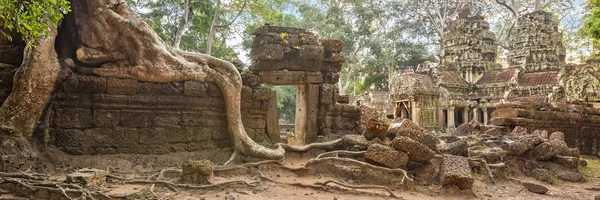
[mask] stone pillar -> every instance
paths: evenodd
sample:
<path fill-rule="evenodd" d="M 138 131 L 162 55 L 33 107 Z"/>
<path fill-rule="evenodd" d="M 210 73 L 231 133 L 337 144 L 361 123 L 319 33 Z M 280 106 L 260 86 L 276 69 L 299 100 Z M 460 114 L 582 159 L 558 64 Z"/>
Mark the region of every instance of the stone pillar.
<path fill-rule="evenodd" d="M 443 110 L 439 105 L 438 103 L 437 108 L 436 114 L 437 116 L 437 126 L 442 127 L 444 125 L 444 121 Z"/>
<path fill-rule="evenodd" d="M 267 133 L 270 138 L 272 143 L 278 143 L 280 140 L 280 131 L 278 113 L 277 102 L 276 91 L 271 91 L 271 98 L 269 102 L 269 106 L 267 112 Z"/>
<path fill-rule="evenodd" d="M 454 113 L 455 107 L 449 107 L 448 110 L 447 118 L 447 122 L 448 128 L 455 128 L 455 124 Z"/>
<path fill-rule="evenodd" d="M 475 108 L 477 107 L 473 108 L 473 113 L 472 117 L 473 115 L 473 120 L 475 120 L 479 121 L 479 108 Z"/>
<path fill-rule="evenodd" d="M 295 134 L 293 145 L 299 146 L 308 144 L 317 141 L 318 137 L 317 133 L 318 129 L 317 124 L 318 113 L 319 91 L 319 84 L 305 84 L 303 85 L 299 85 L 297 89 L 296 102 Z"/>
<path fill-rule="evenodd" d="M 415 100 L 413 99 L 411 99 L 410 102 L 411 113 L 411 118 L 412 122 L 419 126 L 421 125 L 420 123 L 419 114 L 419 110 Z"/>
<path fill-rule="evenodd" d="M 463 123 L 468 123 L 469 121 L 469 110 L 471 110 L 467 107 L 465 107 L 463 113 Z"/>
<path fill-rule="evenodd" d="M 482 108 L 483 110 L 483 116 L 484 120 L 483 121 L 484 125 L 488 125 L 488 108 Z"/>

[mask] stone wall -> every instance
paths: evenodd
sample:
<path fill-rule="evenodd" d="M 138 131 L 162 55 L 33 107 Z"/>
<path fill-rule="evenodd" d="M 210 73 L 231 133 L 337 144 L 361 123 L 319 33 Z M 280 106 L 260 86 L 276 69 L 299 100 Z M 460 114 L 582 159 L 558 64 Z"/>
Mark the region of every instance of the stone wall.
<path fill-rule="evenodd" d="M 557 131 L 563 132 L 567 143 L 569 147 L 575 147 L 579 149 L 582 154 L 595 155 L 600 149 L 600 111 L 592 108 L 570 105 L 563 105 L 556 108 L 546 104 L 531 104 L 527 105 L 513 104 L 500 104 L 492 114 L 492 125 L 506 126 L 512 129 L 517 126 L 521 126 L 526 128 L 530 131 L 537 130 L 546 130 L 550 133 Z"/>
<path fill-rule="evenodd" d="M 250 74 L 257 77 L 260 83 L 267 85 L 293 85 L 298 86 L 294 144 L 301 145 L 316 142 L 321 135 L 326 140 L 333 139 L 346 134 L 360 134 L 360 110 L 358 106 L 347 105 L 347 100 L 338 102 L 339 98 L 339 90 L 337 86 L 343 64 L 345 59 L 341 52 L 343 47 L 342 41 L 335 39 L 320 39 L 313 33 L 304 29 L 272 26 L 263 26 L 253 32 L 254 38 L 250 55 L 253 60 L 253 64 L 250 68 Z"/>
<path fill-rule="evenodd" d="M 229 151 L 232 145 L 227 125 L 224 100 L 220 89 L 215 83 L 201 82 L 150 83 L 127 79 L 109 78 L 72 74 L 59 89 L 50 109 L 50 128 L 48 133 L 49 143 L 71 154 L 109 154 L 122 153 L 163 154 L 173 152 L 223 149 Z M 259 87 L 252 88 L 244 86 L 242 93 L 242 119 L 249 136 L 259 143 L 268 144 L 272 143 L 266 129 L 267 113 L 271 99 L 271 89 Z"/>

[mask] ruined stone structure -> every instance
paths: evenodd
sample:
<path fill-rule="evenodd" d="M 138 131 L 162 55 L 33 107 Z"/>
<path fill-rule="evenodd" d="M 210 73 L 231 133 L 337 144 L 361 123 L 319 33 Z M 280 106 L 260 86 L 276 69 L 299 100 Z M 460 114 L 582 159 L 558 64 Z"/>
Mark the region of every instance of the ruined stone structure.
<path fill-rule="evenodd" d="M 314 34 L 304 29 L 270 26 L 263 26 L 254 32 L 254 39 L 251 52 L 251 57 L 254 62 L 250 69 L 249 76 L 254 76 L 264 85 L 294 85 L 298 87 L 296 99 L 297 103 L 294 144 L 298 145 L 316 142 L 321 135 L 324 140 L 333 139 L 343 135 L 359 132 L 360 110 L 357 106 L 338 103 L 339 95 L 337 84 L 342 66 L 345 59 L 341 53 L 342 49 L 342 41 L 334 39 L 319 40 Z"/>
<path fill-rule="evenodd" d="M 539 11 L 522 16 L 509 42 L 511 47 L 509 67 L 501 68 L 495 61 L 495 42 L 487 24 L 479 15 L 472 16 L 465 12 L 461 13 L 458 19 L 450 25 L 444 56 L 444 64 L 436 67 L 419 67 L 417 71 L 405 70 L 394 72 L 390 81 L 391 98 L 393 102 L 395 116 L 410 119 L 421 126 L 433 129 L 447 129 L 451 132 L 459 125 L 476 119 L 486 125 L 490 124 L 493 112 L 501 103 L 518 102 L 562 104 L 577 103 L 598 108 L 600 104 L 599 98 L 600 82 L 599 63 L 590 63 L 583 65 L 565 65 L 565 50 L 561 42 L 562 37 L 558 30 L 558 23 L 553 21 L 550 13 Z M 578 142 L 592 137 L 600 139 L 597 135 L 583 133 L 589 130 L 595 130 L 591 124 L 600 122 L 596 117 L 585 118 L 569 125 L 552 127 L 547 130 L 564 132 L 567 136 L 569 145 L 588 148 L 585 152 L 594 153 L 589 149 L 598 145 L 588 144 L 582 145 Z M 511 121 L 501 120 L 493 124 L 512 127 L 519 125 L 523 126 L 525 120 Z M 543 129 L 547 123 L 532 122 L 532 126 Z M 573 128 L 579 123 L 585 124 L 581 127 Z M 515 115 L 516 119 L 524 116 Z M 556 119 L 556 124 L 561 120 Z"/>
<path fill-rule="evenodd" d="M 471 16 L 469 10 L 464 10 L 460 14 L 458 19 L 452 22 L 447 31 L 444 43 L 444 52 L 443 56 L 444 64 L 443 68 L 449 69 L 458 73 L 462 79 L 469 83 L 475 83 L 481 78 L 484 73 L 495 66 L 496 53 L 495 36 L 489 29 L 489 24 L 485 21 L 483 16 L 479 15 Z"/>
<path fill-rule="evenodd" d="M 126 153 L 162 154 L 172 152 L 223 149 L 231 147 L 231 139 L 227 127 L 224 102 L 221 90 L 214 83 L 189 81 L 185 82 L 159 83 L 142 82 L 131 79 L 122 79 L 80 75 L 74 74 L 68 78 L 57 93 L 54 101 L 50 109 L 49 128 L 50 143 L 72 154 L 103 154 Z M 279 142 L 279 132 L 268 132 L 266 123 L 269 104 L 276 103 L 270 89 L 262 87 L 252 88 L 245 86 L 242 93 L 242 106 L 243 120 L 247 134 L 258 143 L 269 144 Z"/>
<path fill-rule="evenodd" d="M 509 65 L 521 68 L 523 71 L 528 72 L 550 69 L 559 69 L 565 64 L 566 51 L 562 43 L 562 34 L 558 29 L 558 22 L 554 21 L 552 13 L 540 11 L 526 14 L 520 17 L 518 21 L 518 26 L 512 31 L 512 36 L 509 40 L 509 44 L 511 49 L 509 56 Z"/>

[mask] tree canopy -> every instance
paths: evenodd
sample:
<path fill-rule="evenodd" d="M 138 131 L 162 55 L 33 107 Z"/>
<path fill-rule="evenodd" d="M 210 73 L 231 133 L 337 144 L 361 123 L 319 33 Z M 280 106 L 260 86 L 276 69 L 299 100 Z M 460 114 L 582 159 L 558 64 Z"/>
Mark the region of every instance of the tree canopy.
<path fill-rule="evenodd" d="M 0 0 L 0 27 L 11 32 L 17 33 L 22 35 L 22 40 L 25 41 L 28 47 L 32 47 L 35 40 L 40 37 L 48 34 L 48 26 L 51 25 L 56 27 L 59 20 L 70 11 L 69 2 L 66 0 L 31 0 L 27 1 L 17 0 Z M 12 40 L 10 34 L 1 30 L 0 31 L 6 37 Z"/>

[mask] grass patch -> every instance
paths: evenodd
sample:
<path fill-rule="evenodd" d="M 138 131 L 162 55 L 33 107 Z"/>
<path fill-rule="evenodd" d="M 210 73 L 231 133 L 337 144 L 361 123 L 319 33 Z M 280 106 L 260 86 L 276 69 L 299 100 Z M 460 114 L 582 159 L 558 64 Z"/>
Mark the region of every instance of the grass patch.
<path fill-rule="evenodd" d="M 598 157 L 592 156 L 583 156 L 580 158 L 584 160 L 587 162 L 587 166 L 583 167 L 578 167 L 579 172 L 583 174 L 584 176 L 589 177 L 600 177 L 600 160 Z"/>

